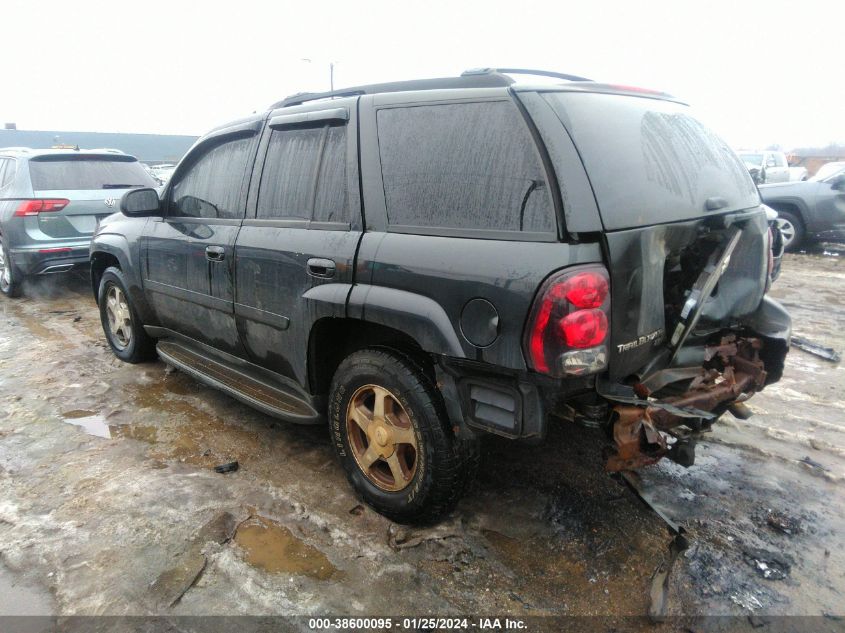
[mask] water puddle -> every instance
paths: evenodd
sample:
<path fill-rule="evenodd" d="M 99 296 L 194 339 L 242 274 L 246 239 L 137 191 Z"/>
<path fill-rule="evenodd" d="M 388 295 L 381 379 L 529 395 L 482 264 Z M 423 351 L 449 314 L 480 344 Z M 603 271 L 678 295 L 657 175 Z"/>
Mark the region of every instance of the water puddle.
<path fill-rule="evenodd" d="M 86 410 L 70 410 L 72 411 L 63 412 L 61 416 L 64 422 L 80 427 L 88 434 L 108 439 L 112 438 L 111 429 L 104 416 L 95 412 Z"/>
<path fill-rule="evenodd" d="M 261 516 L 255 516 L 242 523 L 238 529 L 233 541 L 243 549 L 245 560 L 251 565 L 270 573 L 282 573 L 301 574 L 320 580 L 330 579 L 337 571 L 322 552 L 293 535 L 287 528 L 276 522 Z"/>

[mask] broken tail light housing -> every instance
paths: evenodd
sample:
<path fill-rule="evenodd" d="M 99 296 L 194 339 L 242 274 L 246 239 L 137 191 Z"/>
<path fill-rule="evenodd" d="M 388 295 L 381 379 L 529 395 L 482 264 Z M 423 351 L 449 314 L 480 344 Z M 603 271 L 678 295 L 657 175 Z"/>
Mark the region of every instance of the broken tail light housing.
<path fill-rule="evenodd" d="M 15 217 L 35 216 L 43 212 L 54 212 L 61 211 L 69 204 L 69 200 L 65 199 L 28 199 L 20 202 L 14 213 Z"/>
<path fill-rule="evenodd" d="M 557 377 L 565 375 L 582 375 L 601 371 L 607 367 L 607 342 L 609 335 L 609 317 L 610 303 L 609 280 L 607 270 L 602 266 L 581 266 L 556 273 L 544 282 L 533 305 L 526 330 L 525 345 L 530 367 L 537 372 Z"/>

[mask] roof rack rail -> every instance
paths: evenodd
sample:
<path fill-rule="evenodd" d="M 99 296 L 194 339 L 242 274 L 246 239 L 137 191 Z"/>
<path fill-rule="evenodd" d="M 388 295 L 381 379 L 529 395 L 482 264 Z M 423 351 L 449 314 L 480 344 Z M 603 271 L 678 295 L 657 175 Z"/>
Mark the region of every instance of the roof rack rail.
<path fill-rule="evenodd" d="M 428 79 L 422 79 L 366 85 L 319 93 L 298 93 L 287 97 L 271 106 L 272 109 L 298 105 L 314 100 L 390 92 L 397 92 L 459 88 L 477 88 L 506 87 L 514 82 L 507 76 L 490 73 L 484 74 Z"/>
<path fill-rule="evenodd" d="M 365 85 L 318 93 L 297 93 L 273 104 L 271 109 L 293 106 L 316 100 L 390 92 L 398 92 L 458 88 L 477 88 L 506 87 L 515 82 L 508 74 L 523 74 L 543 76 L 572 81 L 592 81 L 583 77 L 549 71 L 511 68 L 478 68 L 467 70 L 457 77 L 412 80 Z"/>
<path fill-rule="evenodd" d="M 511 68 L 475 68 L 464 71 L 461 76 L 465 77 L 468 76 L 491 75 L 496 74 L 501 75 L 520 74 L 540 76 L 555 78 L 570 81 L 592 81 L 594 80 L 579 76 L 551 71 L 533 69 Z"/>

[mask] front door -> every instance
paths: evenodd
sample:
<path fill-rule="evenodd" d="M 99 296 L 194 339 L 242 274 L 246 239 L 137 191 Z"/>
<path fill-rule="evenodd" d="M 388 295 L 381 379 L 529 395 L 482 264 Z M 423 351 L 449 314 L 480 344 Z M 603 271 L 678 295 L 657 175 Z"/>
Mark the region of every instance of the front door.
<path fill-rule="evenodd" d="M 244 215 L 248 168 L 252 163 L 257 143 L 258 121 L 254 126 L 211 138 L 194 148 L 175 173 L 165 194 L 165 216 L 148 223 L 142 249 L 144 285 L 161 326 L 225 352 L 241 356 L 242 350 L 234 318 L 234 243 Z"/>
<path fill-rule="evenodd" d="M 263 134 L 249 197 L 249 210 L 236 242 L 236 288 L 235 311 L 246 350 L 252 361 L 306 387 L 307 347 L 313 325 L 322 318 L 345 317 L 346 302 L 353 280 L 354 257 L 361 236 L 360 201 L 358 190 L 356 112 L 356 98 L 346 98 L 312 105 L 274 111 Z"/>

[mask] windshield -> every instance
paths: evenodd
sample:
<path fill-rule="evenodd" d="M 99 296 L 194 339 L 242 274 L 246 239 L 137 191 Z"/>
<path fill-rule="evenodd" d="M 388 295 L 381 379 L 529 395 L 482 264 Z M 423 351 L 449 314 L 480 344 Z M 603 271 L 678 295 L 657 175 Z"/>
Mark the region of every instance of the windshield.
<path fill-rule="evenodd" d="M 140 163 L 131 157 L 91 156 L 52 156 L 30 160 L 29 167 L 33 190 L 37 191 L 54 190 L 94 190 L 139 187 L 153 187 L 157 185 Z"/>
<path fill-rule="evenodd" d="M 744 163 L 750 167 L 760 167 L 762 163 L 763 159 L 762 154 L 739 153 L 738 155 Z"/>
<path fill-rule="evenodd" d="M 809 180 L 813 181 L 821 181 L 837 174 L 845 169 L 845 162 L 838 162 L 834 163 L 828 163 L 819 168 L 818 172 Z"/>
<path fill-rule="evenodd" d="M 552 92 L 541 95 L 548 101 L 568 130 L 580 154 L 594 190 L 606 230 L 613 230 L 679 221 L 704 216 L 710 205 L 717 204 L 719 213 L 750 208 L 760 204 L 758 193 L 747 169 L 729 146 L 690 114 L 687 106 L 659 99 L 608 94 L 575 92 Z"/>

